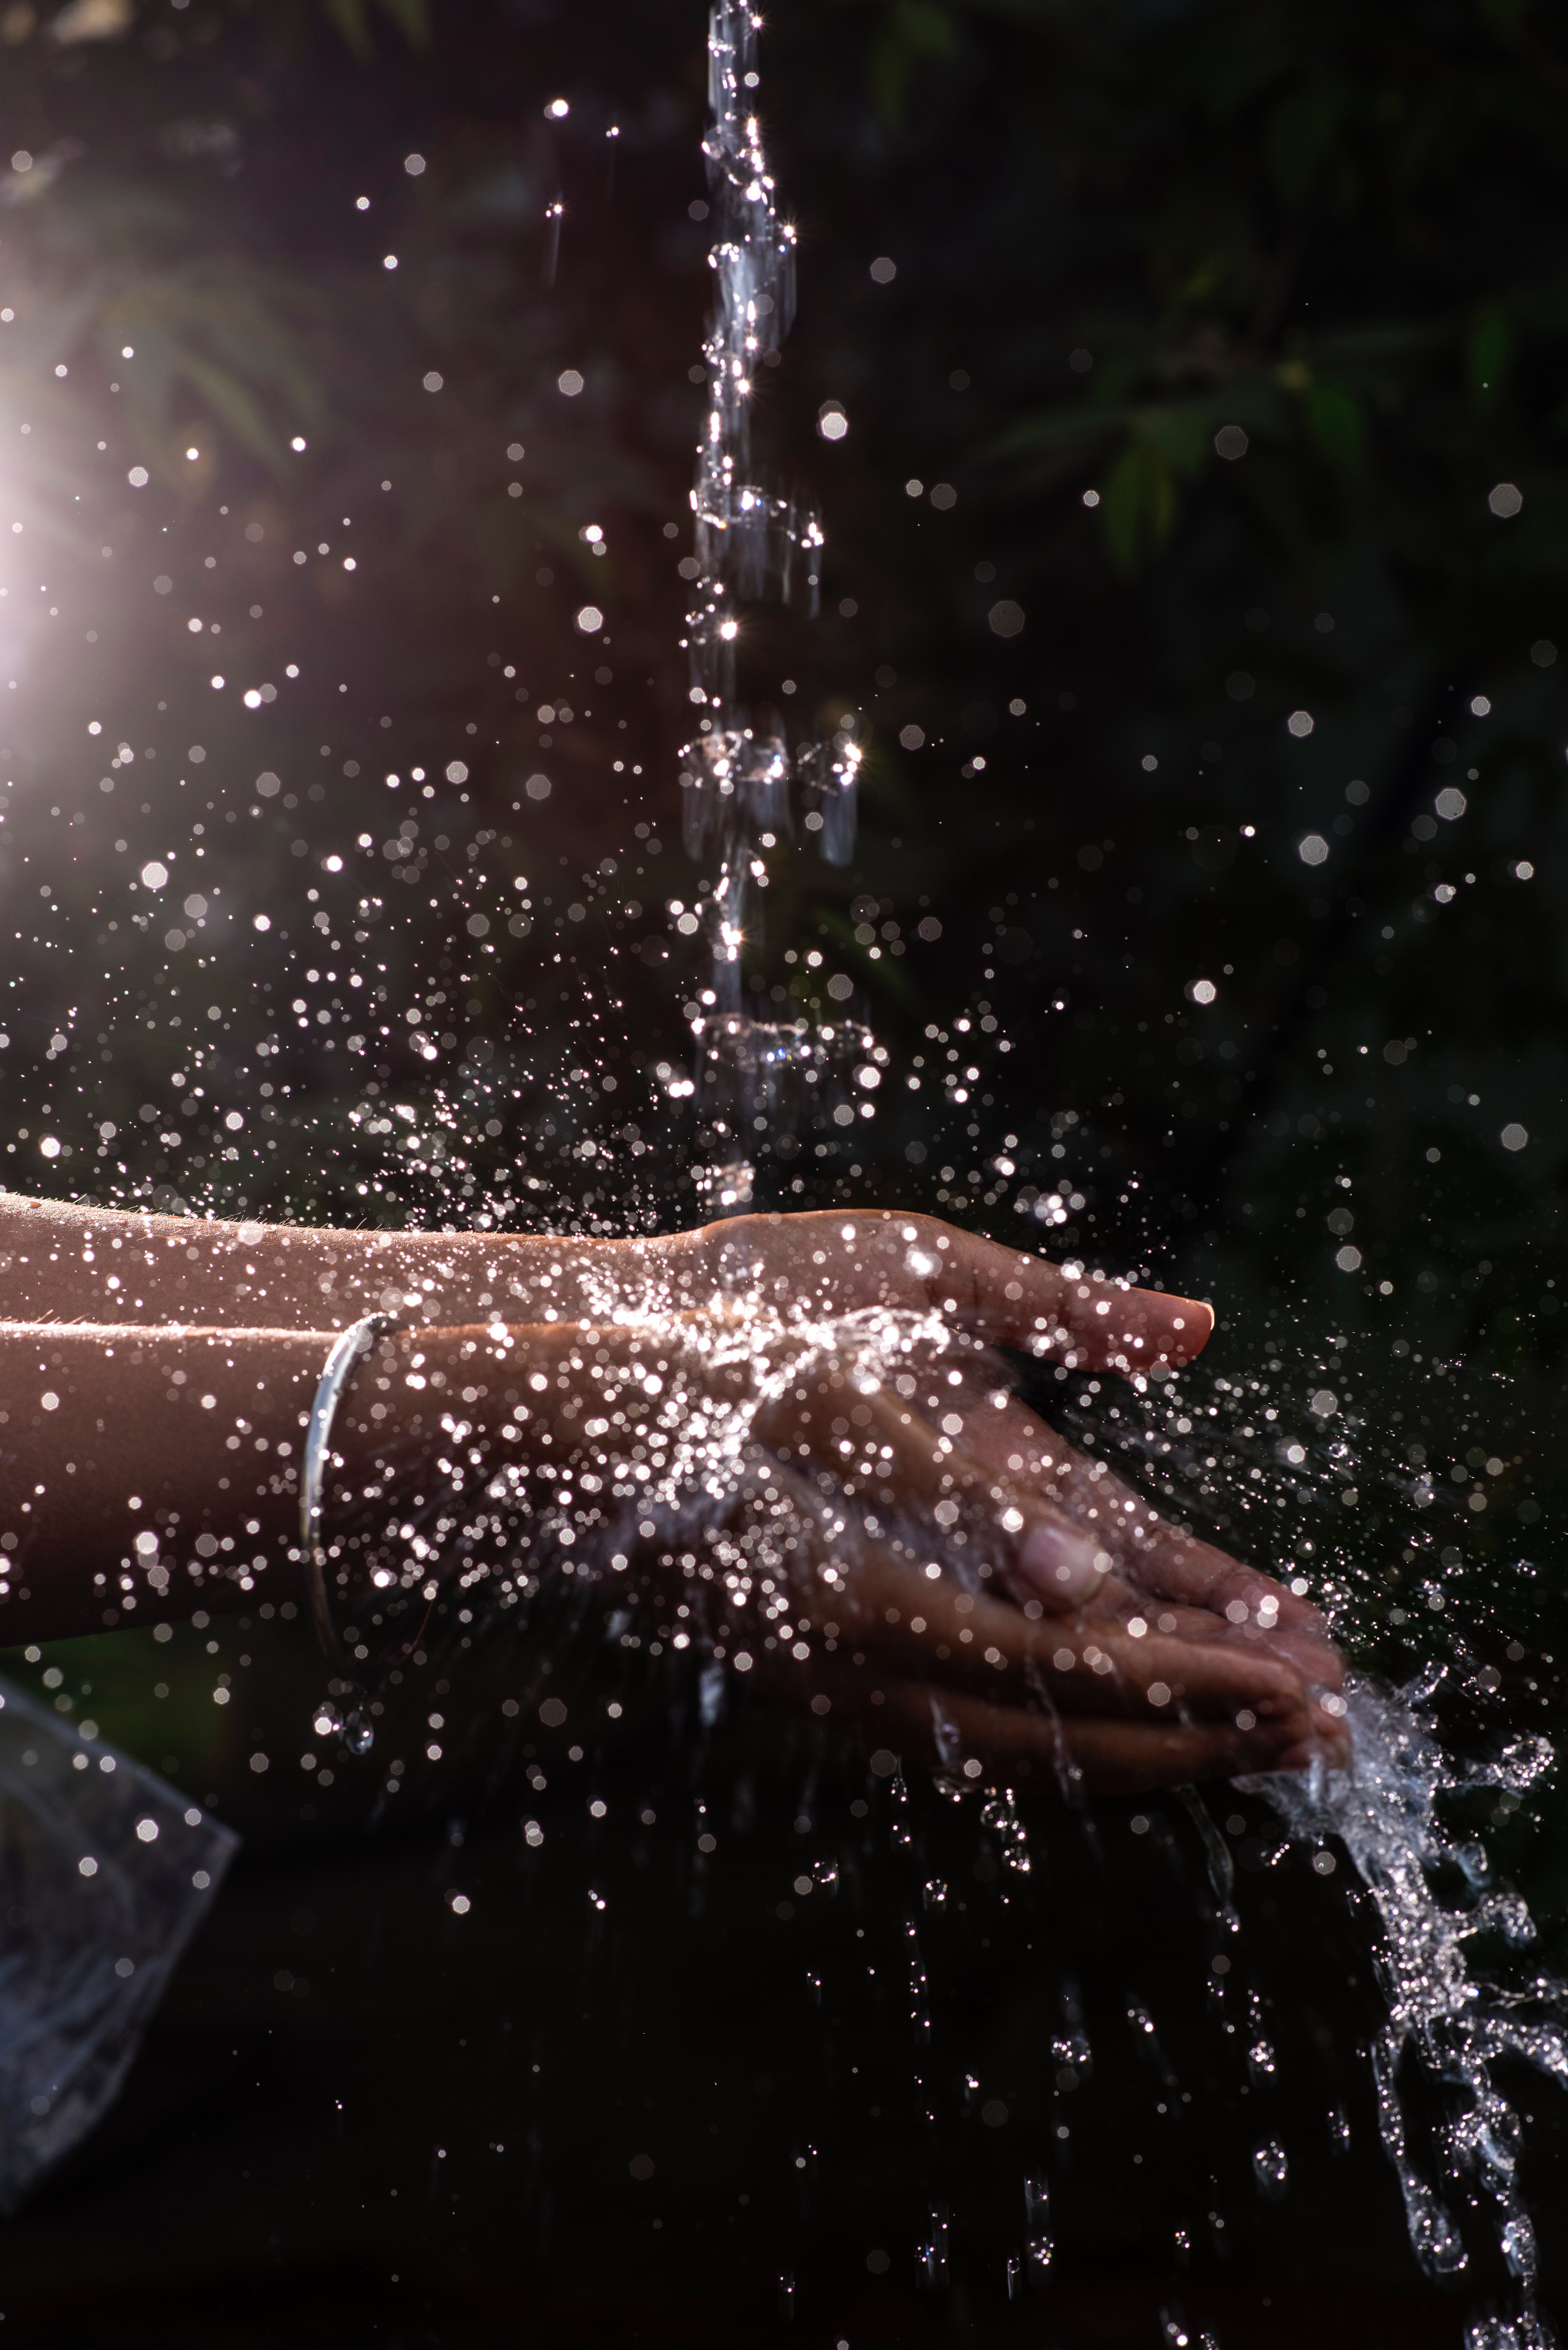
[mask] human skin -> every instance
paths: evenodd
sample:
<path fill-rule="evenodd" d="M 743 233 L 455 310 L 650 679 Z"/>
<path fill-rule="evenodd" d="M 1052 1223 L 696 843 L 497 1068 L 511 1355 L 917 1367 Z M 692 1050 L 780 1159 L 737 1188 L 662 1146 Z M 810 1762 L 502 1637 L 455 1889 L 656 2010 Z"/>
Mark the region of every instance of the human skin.
<path fill-rule="evenodd" d="M 1012 1345 L 1089 1370 L 1175 1369 L 1199 1354 L 1213 1326 L 1208 1305 L 1056 1266 L 915 1214 L 857 1210 L 742 1217 L 674 1234 L 621 1240 L 482 1233 L 358 1232 L 142 1214 L 0 1194 L 0 1292 L 14 1320 L 335 1331 L 377 1310 L 404 1323 L 452 1326 L 498 1314 L 506 1323 L 570 1323 L 627 1308 L 662 1313 L 756 1302 L 796 1321 L 881 1310 L 931 1313 L 961 1336 Z M 1203 1613 L 1183 1629 L 1231 1637 L 1226 1607 L 1246 1607 L 1245 1638 L 1290 1657 L 1311 1680 L 1336 1687 L 1343 1671 L 1316 1610 L 1222 1554 L 1183 1535 L 1015 1401 L 964 1411 L 964 1443 L 992 1467 L 1072 1494 L 1082 1511 L 1096 1509 L 1095 1483 L 1119 1505 L 1096 1531 L 1155 1594 Z"/>
<path fill-rule="evenodd" d="M 397 1282 L 431 1315 L 488 1306 L 487 1324 L 400 1332 L 380 1349 L 395 1368 L 358 1374 L 337 1423 L 352 1484 L 396 1451 L 425 1486 L 441 1379 L 487 1462 L 517 1476 L 617 1476 L 671 1440 L 644 1393 L 649 1374 L 682 1382 L 689 1415 L 740 1415 L 750 1437 L 791 1468 L 770 1513 L 794 1527 L 790 1592 L 802 1635 L 787 1662 L 763 1631 L 754 1661 L 769 1680 L 929 1751 L 957 1736 L 991 1769 L 1075 1766 L 1097 1785 L 1138 1785 L 1293 1764 L 1343 1751 L 1343 1726 L 1315 1696 L 1340 1675 L 1318 1619 L 1278 1586 L 1180 1534 L 995 1388 L 943 1419 L 928 1354 L 913 1355 L 918 1396 L 866 1386 L 818 1326 L 868 1309 L 940 1317 L 961 1347 L 997 1337 L 1097 1365 L 1181 1361 L 1198 1350 L 1211 1322 L 1202 1306 L 1073 1276 L 920 1219 L 850 1214 L 750 1219 L 660 1241 L 602 1243 L 442 1235 L 305 1234 L 2 1201 L 0 1228 L 9 1297 L 39 1318 L 0 1327 L 0 1401 L 14 1444 L 0 1477 L 0 1516 L 19 1563 L 0 1599 L 0 1638 L 16 1640 L 247 1601 L 262 1578 L 270 1596 L 294 1596 L 299 1435 L 332 1334 L 319 1326 L 222 1327 L 260 1292 L 283 1324 L 330 1298 L 339 1321 L 379 1308 Z M 919 1513 L 947 1496 L 989 1527 L 995 1559 L 992 1586 L 966 1593 L 858 1527 L 826 1532 L 804 1501 L 803 1466 Z M 504 1399 L 524 1365 L 548 1390 L 522 1423 Z M 607 1378 L 621 1398 L 620 1429 L 583 1435 Z M 494 1300 L 508 1288 L 557 1320 L 500 1323 Z M 144 1320 L 110 1326 L 86 1315 L 120 1303 Z M 659 1584 L 658 1562 L 631 1555 L 632 1586 Z M 615 1306 L 635 1327 L 563 1318 Z M 367 1381 L 386 1376 L 390 1398 L 375 1421 Z M 134 1544 L 162 1529 L 155 1576 Z"/>
<path fill-rule="evenodd" d="M 1208 1306 L 1064 1269 L 916 1215 L 870 1210 L 750 1216 L 670 1235 L 608 1239 L 478 1233 L 359 1232 L 144 1214 L 0 1193 L 0 1272 L 9 1317 L 18 1321 L 176 1324 L 334 1330 L 378 1310 L 407 1322 L 452 1326 L 495 1313 L 507 1322 L 583 1321 L 628 1303 L 674 1312 L 742 1295 L 791 1313 L 844 1314 L 873 1307 L 937 1310 L 975 1336 L 1044 1349 L 1092 1369 L 1178 1366 L 1199 1352 L 1213 1325 Z"/>

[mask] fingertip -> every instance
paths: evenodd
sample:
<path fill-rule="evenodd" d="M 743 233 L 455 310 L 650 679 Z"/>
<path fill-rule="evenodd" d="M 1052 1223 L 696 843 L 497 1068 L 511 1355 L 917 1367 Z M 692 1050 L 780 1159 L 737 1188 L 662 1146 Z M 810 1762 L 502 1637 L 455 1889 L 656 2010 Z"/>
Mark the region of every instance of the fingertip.
<path fill-rule="evenodd" d="M 1081 1603 L 1096 1596 L 1109 1565 L 1108 1557 L 1090 1541 L 1056 1520 L 1038 1516 L 1017 1546 L 1019 1570 L 1042 1596 L 1058 1607 Z"/>
<path fill-rule="evenodd" d="M 1161 1294 L 1158 1302 L 1167 1309 L 1170 1336 L 1168 1351 L 1172 1358 L 1183 1361 L 1190 1360 L 1202 1351 L 1213 1332 L 1216 1319 L 1212 1307 L 1204 1301 Z"/>

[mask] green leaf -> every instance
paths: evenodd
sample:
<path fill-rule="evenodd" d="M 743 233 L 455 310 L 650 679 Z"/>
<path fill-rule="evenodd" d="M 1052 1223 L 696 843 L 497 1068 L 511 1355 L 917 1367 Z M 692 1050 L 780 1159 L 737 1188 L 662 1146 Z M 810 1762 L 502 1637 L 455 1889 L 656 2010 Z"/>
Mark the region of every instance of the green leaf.
<path fill-rule="evenodd" d="M 871 59 L 870 80 L 877 109 L 890 125 L 902 125 L 910 78 L 919 62 L 945 59 L 957 52 L 961 36 L 950 13 L 934 0 L 894 0 Z"/>
<path fill-rule="evenodd" d="M 1138 431 L 1159 447 L 1173 470 L 1189 475 L 1196 472 L 1210 453 L 1216 424 L 1210 400 L 1201 404 L 1163 408 L 1142 412 L 1138 421 Z"/>
<path fill-rule="evenodd" d="M 430 13 L 427 0 L 381 0 L 381 5 L 403 31 L 410 46 L 422 47 L 427 46 L 430 36 Z"/>
<path fill-rule="evenodd" d="M 1472 391 L 1477 397 L 1498 391 L 1507 374 L 1512 356 L 1514 335 L 1511 322 L 1495 314 L 1480 320 L 1470 332 L 1467 355 L 1467 369 Z"/>
<path fill-rule="evenodd" d="M 350 51 L 359 58 L 369 58 L 372 47 L 364 0 L 325 0 L 327 10 Z"/>
<path fill-rule="evenodd" d="M 324 5 L 350 51 L 362 60 L 371 57 L 373 45 L 366 0 L 324 0 Z M 379 0 L 380 5 L 402 31 L 411 47 L 423 47 L 428 43 L 430 29 L 428 0 Z"/>
<path fill-rule="evenodd" d="M 282 470 L 287 434 L 296 424 L 318 425 L 324 405 L 321 390 L 299 334 L 302 305 L 296 291 L 283 281 L 231 258 L 207 257 L 159 273 L 140 269 L 100 288 L 90 329 L 108 360 L 128 341 L 137 348 L 138 365 L 126 396 L 142 421 L 149 447 L 177 429 L 176 395 L 182 384 L 192 390 L 234 440 L 271 470 Z"/>
<path fill-rule="evenodd" d="M 1179 503 L 1177 486 L 1168 452 L 1156 439 L 1140 436 L 1133 441 L 1113 470 L 1102 499 L 1101 518 L 1114 565 L 1124 577 L 1132 577 L 1147 557 L 1167 544 L 1176 523 Z"/>
<path fill-rule="evenodd" d="M 1347 473 L 1358 471 L 1363 462 L 1365 436 L 1363 416 L 1357 402 L 1347 393 L 1335 386 L 1316 382 L 1309 387 L 1303 398 L 1310 429 L 1323 452 L 1336 468 Z"/>
<path fill-rule="evenodd" d="M 894 0 L 892 16 L 903 38 L 916 54 L 931 58 L 944 58 L 956 54 L 960 44 L 959 32 L 948 9 L 934 0 Z"/>
<path fill-rule="evenodd" d="M 1299 91 L 1281 104 L 1272 116 L 1264 141 L 1270 172 L 1282 196 L 1293 207 L 1304 202 L 1335 141 L 1343 113 L 1343 99 L 1337 90 L 1320 87 Z"/>

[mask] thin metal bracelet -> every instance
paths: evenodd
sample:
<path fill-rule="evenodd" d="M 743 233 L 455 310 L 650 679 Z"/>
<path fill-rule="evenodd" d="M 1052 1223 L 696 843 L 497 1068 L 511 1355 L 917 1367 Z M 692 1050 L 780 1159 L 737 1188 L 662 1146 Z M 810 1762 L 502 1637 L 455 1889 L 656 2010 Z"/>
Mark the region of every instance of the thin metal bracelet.
<path fill-rule="evenodd" d="M 341 1332 L 332 1347 L 314 1398 L 306 1439 L 300 1484 L 300 1537 L 311 1615 L 320 1647 L 329 1662 L 350 1673 L 354 1670 L 334 1625 L 326 1584 L 326 1554 L 321 1539 L 324 1477 L 333 1421 L 339 1400 L 358 1362 L 393 1322 L 386 1315 L 372 1314 Z"/>

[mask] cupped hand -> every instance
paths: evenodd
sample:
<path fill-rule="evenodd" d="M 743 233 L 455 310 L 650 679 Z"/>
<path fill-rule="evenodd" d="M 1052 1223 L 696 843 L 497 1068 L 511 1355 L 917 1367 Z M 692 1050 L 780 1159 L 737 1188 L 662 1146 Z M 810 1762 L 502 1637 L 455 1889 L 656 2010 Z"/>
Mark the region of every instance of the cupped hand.
<path fill-rule="evenodd" d="M 639 1470 L 660 1459 L 701 1502 L 698 1533 L 650 1555 L 634 1543 L 631 1584 L 710 1639 L 817 1711 L 848 1711 L 925 1753 L 978 1761 L 986 1775 L 1014 1775 L 1026 1767 L 1072 1768 L 1095 1786 L 1130 1786 L 1343 1758 L 1344 1727 L 1315 1696 L 1298 1661 L 1237 1636 L 1228 1618 L 1194 1601 L 1222 1588 L 1276 1589 L 1225 1561 L 1229 1582 L 1181 1555 L 1182 1596 L 1156 1616 L 1123 1571 L 1134 1537 L 1109 1518 L 1107 1476 L 1096 1462 L 1061 1479 L 1039 1423 L 1008 1419 L 1009 1403 L 958 1409 L 950 1367 L 933 1370 L 923 1347 L 888 1359 L 814 1345 L 803 1331 L 730 1308 L 612 1330 L 563 1326 L 511 1335 L 545 1394 L 528 1440 L 535 1470 L 580 1492 L 631 1497 Z M 1179 1533 L 1144 1510 L 1148 1553 Z M 740 1471 L 771 1458 L 771 1478 Z"/>
<path fill-rule="evenodd" d="M 856 1489 L 885 1505 L 919 1508 L 950 1529 L 948 1546 L 963 1545 L 1022 1602 L 1034 1597 L 1054 1613 L 1087 1606 L 1097 1617 L 1148 1620 L 1161 1633 L 1267 1649 L 1293 1665 L 1313 1687 L 1337 1690 L 1345 1669 L 1320 1614 L 1277 1582 L 1177 1527 L 1107 1466 L 1073 1449 L 996 1381 L 1000 1367 L 979 1347 L 940 1352 L 916 1347 L 892 1386 L 861 1393 L 841 1362 L 820 1357 L 764 1412 L 758 1428 L 785 1447 L 822 1456 Z"/>
<path fill-rule="evenodd" d="M 961 1443 L 971 1458 L 1038 1494 L 1051 1494 L 1071 1521 L 1093 1535 L 1115 1565 L 1098 1604 L 1123 1613 L 1151 1613 L 1158 1627 L 1190 1640 L 1217 1639 L 1266 1650 L 1293 1664 L 1313 1687 L 1336 1691 L 1344 1682 L 1346 1669 L 1320 1612 L 1276 1581 L 1172 1523 L 1106 1463 L 1077 1451 L 1016 1399 L 995 1388 L 985 1399 L 962 1412 Z"/>
<path fill-rule="evenodd" d="M 1343 1728 L 1313 1698 L 1296 1670 L 1281 1659 L 1097 1620 L 1083 1610 L 1064 1621 L 959 1586 L 878 1533 L 862 1513 L 840 1510 L 797 1470 L 760 1472 L 732 1498 L 716 1544 L 726 1562 L 724 1633 L 730 1662 L 783 1699 L 822 1718 L 854 1721 L 881 1742 L 967 1777 L 1010 1784 L 1033 1775 L 1102 1792 L 1136 1790 L 1343 1759 Z"/>
<path fill-rule="evenodd" d="M 779 1314 L 833 1317 L 876 1309 L 937 1313 L 972 1336 L 1055 1357 L 1075 1367 L 1127 1372 L 1184 1364 L 1200 1351 L 1214 1325 L 1208 1305 L 1059 1266 L 961 1231 L 926 1215 L 856 1209 L 743 1216 L 650 1243 L 681 1305 L 710 1305 L 723 1298 L 753 1300 Z"/>

